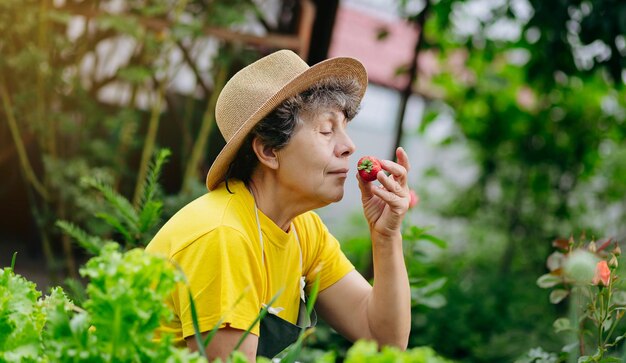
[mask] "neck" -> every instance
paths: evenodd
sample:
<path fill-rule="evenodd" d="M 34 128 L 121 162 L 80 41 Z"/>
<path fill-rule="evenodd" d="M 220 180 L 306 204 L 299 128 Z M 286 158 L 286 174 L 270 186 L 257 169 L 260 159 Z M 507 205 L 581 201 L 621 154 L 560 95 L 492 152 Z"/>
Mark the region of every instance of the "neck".
<path fill-rule="evenodd" d="M 285 231 L 289 231 L 290 225 L 294 218 L 301 214 L 316 208 L 315 206 L 309 206 L 310 202 L 294 198 L 294 193 L 284 188 L 275 180 L 269 176 L 261 176 L 257 175 L 252 177 L 248 185 L 251 192 L 254 197 L 257 207 L 280 228 Z"/>

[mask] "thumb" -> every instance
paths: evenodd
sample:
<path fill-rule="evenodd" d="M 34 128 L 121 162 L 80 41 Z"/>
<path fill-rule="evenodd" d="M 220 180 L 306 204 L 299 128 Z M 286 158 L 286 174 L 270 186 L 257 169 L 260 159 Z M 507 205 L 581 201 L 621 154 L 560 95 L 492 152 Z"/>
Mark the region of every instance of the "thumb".
<path fill-rule="evenodd" d="M 372 188 L 375 187 L 372 183 L 365 182 L 360 176 L 358 172 L 357 171 L 356 177 L 361 194 L 362 200 L 365 201 L 370 199 L 373 197 Z"/>

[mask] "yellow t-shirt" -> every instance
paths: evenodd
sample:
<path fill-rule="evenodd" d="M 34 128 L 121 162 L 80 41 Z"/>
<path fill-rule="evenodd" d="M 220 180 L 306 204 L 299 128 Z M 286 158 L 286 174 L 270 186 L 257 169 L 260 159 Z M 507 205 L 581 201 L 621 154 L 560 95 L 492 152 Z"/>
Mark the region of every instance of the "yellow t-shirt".
<path fill-rule="evenodd" d="M 193 295 L 201 332 L 211 331 L 222 318 L 221 327 L 229 326 L 236 329 L 247 330 L 257 317 L 263 305 L 269 303 L 275 294 L 281 293 L 271 307 L 279 309 L 278 316 L 295 324 L 298 316 L 300 296 L 300 276 L 306 276 L 307 286 L 311 286 L 319 273 L 321 291 L 338 281 L 354 268 L 340 249 L 339 243 L 329 232 L 319 217 L 313 212 L 307 212 L 295 218 L 293 222 L 298 240 L 292 227 L 289 232 L 285 232 L 259 210 L 258 215 L 263 238 L 263 249 L 262 253 L 254 207 L 254 199 L 243 182 L 234 180 L 229 182 L 229 187 L 234 194 L 230 194 L 223 184 L 216 189 L 196 199 L 177 212 L 160 230 L 146 248 L 148 252 L 165 256 L 179 266 L 186 275 L 188 286 L 180 282 L 166 302 L 174 313 L 174 320 L 161 326 L 160 333 L 172 333 L 177 344 L 184 344 L 184 338 L 194 334 L 187 287 Z M 259 336 L 259 324 L 250 331 Z M 300 260 L 300 250 L 302 254 L 302 268 Z"/>

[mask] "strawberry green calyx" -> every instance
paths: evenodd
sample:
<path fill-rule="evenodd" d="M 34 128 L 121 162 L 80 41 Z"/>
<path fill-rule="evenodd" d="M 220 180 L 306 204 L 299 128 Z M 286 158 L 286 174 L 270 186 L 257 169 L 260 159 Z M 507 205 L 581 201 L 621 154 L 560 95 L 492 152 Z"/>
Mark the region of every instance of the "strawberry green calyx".
<path fill-rule="evenodd" d="M 372 161 L 370 159 L 366 159 L 362 161 L 358 167 L 358 170 L 363 170 L 369 173 L 370 172 L 372 171 L 373 165 Z"/>

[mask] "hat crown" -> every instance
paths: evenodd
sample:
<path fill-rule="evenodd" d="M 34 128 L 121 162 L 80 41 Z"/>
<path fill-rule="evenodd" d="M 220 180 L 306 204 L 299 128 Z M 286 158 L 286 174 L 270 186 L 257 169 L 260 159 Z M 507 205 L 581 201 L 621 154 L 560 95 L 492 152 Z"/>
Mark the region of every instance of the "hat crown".
<path fill-rule="evenodd" d="M 229 141 L 251 116 L 255 113 L 286 85 L 310 67 L 296 54 L 288 50 L 281 50 L 265 57 L 245 67 L 235 74 L 224 87 L 219 96 L 216 105 L 216 122 L 225 140 Z"/>

